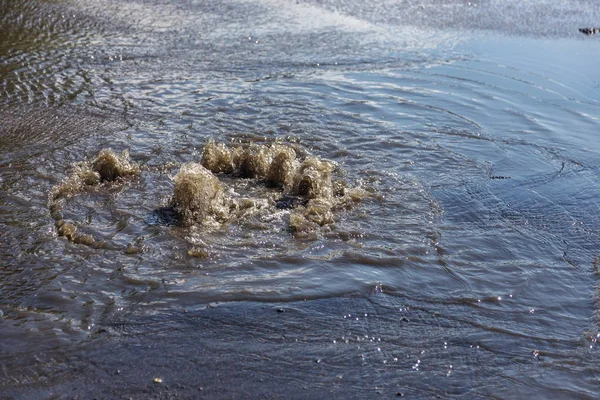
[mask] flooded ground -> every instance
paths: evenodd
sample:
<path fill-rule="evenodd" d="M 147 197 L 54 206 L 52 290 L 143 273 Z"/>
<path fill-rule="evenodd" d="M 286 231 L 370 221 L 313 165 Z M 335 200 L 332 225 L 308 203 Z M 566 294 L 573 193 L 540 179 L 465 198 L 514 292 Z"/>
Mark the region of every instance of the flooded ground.
<path fill-rule="evenodd" d="M 591 1 L 494 2 L 302 1 L 11 0 L 0 3 L 0 360 L 0 397 L 13 398 L 451 398 L 598 398 L 600 385 L 598 267 L 600 263 L 600 71 L 600 36 L 579 32 L 600 25 L 600 8 Z"/>

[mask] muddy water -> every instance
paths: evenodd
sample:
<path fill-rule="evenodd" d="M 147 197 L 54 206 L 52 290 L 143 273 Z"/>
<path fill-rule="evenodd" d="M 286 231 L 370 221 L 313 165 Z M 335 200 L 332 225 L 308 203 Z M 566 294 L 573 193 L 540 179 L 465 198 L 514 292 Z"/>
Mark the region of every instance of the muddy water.
<path fill-rule="evenodd" d="M 0 225 L 0 394 L 11 397 L 123 397 L 290 398 L 485 397 L 594 398 L 598 396 L 597 268 L 600 263 L 599 140 L 600 80 L 597 36 L 584 36 L 578 28 L 598 26 L 600 10 L 591 2 L 487 3 L 383 2 L 367 7 L 365 2 L 181 1 L 77 1 L 4 1 L 0 6 Z"/>

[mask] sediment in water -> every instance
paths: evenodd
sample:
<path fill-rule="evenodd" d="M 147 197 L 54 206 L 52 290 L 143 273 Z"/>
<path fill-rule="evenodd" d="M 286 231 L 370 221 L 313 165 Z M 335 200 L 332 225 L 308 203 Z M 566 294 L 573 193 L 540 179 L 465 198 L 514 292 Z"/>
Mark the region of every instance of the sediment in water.
<path fill-rule="evenodd" d="M 207 227 L 217 227 L 229 221 L 241 221 L 253 214 L 261 215 L 283 209 L 289 210 L 289 229 L 296 234 L 311 233 L 334 222 L 338 211 L 353 204 L 370 195 L 363 189 L 351 187 L 342 178 L 332 179 L 337 167 L 333 162 L 312 156 L 306 156 L 303 151 L 281 143 L 259 144 L 231 147 L 210 140 L 203 150 L 201 163 L 185 163 L 174 177 L 174 189 L 171 205 L 184 226 L 200 225 Z M 73 242 L 95 247 L 106 247 L 90 235 L 79 233 L 76 225 L 63 219 L 63 208 L 70 197 L 94 188 L 98 188 L 111 182 L 118 182 L 140 173 L 140 166 L 130 161 L 128 151 L 118 154 L 109 149 L 102 149 L 94 160 L 75 164 L 67 178 L 51 190 L 48 207 L 58 234 Z M 248 197 L 242 197 L 237 191 L 254 193 Z M 128 247 L 126 253 L 132 253 L 138 249 Z M 194 252 L 193 256 L 206 256 L 203 252 Z M 229 184 L 229 189 L 218 177 Z M 254 185 L 263 186 L 264 189 L 255 188 Z"/>
<path fill-rule="evenodd" d="M 115 153 L 110 149 L 102 149 L 94 160 L 90 161 L 77 163 L 73 166 L 72 171 L 66 179 L 51 189 L 48 206 L 59 235 L 75 243 L 83 244 L 95 247 L 101 246 L 101 242 L 97 242 L 91 235 L 78 233 L 75 225 L 63 220 L 62 209 L 67 199 L 90 188 L 98 185 L 103 182 L 109 182 L 141 173 L 138 165 L 130 161 L 129 154 L 127 150 L 119 155 Z"/>
<path fill-rule="evenodd" d="M 241 218 L 260 209 L 290 209 L 290 229 L 297 233 L 309 232 L 334 222 L 334 211 L 359 201 L 368 194 L 364 191 L 352 188 L 343 180 L 333 181 L 332 176 L 336 165 L 330 161 L 311 156 L 299 159 L 296 151 L 292 147 L 279 143 L 275 143 L 264 145 L 254 144 L 244 147 L 230 148 L 211 139 L 203 150 L 201 164 L 189 164 L 184 166 L 175 178 L 175 185 L 173 202 L 185 225 L 195 224 L 220 223 Z M 230 195 L 214 174 L 230 174 L 233 178 L 254 179 L 280 192 L 279 196 L 264 199 L 236 198 Z"/>
<path fill-rule="evenodd" d="M 229 219 L 229 210 L 231 205 L 231 201 L 225 193 L 222 185 L 216 176 L 200 164 L 194 163 L 190 163 L 183 166 L 174 178 L 174 191 L 173 202 L 176 210 L 182 218 L 185 225 L 191 225 L 195 223 L 205 224 L 222 223 Z"/>
<path fill-rule="evenodd" d="M 321 160 L 315 157 L 307 157 L 302 163 L 296 171 L 293 182 L 293 194 L 306 197 L 308 199 L 331 199 L 333 196 L 333 187 L 331 175 L 333 171 L 333 164 L 327 161 Z"/>
<path fill-rule="evenodd" d="M 280 187 L 284 189 L 289 189 L 293 184 L 294 173 L 298 165 L 296 153 L 291 147 L 283 145 L 275 145 L 272 149 L 272 157 L 271 164 L 268 171 L 267 178 L 267 184 L 274 187 Z"/>
<path fill-rule="evenodd" d="M 101 181 L 113 181 L 119 178 L 140 174 L 140 169 L 138 165 L 130 161 L 128 150 L 123 151 L 121 155 L 118 155 L 110 149 L 102 149 L 91 165 L 93 170 L 94 171 L 99 174 Z"/>
<path fill-rule="evenodd" d="M 262 179 L 266 178 L 270 168 L 272 159 L 271 148 L 253 144 L 244 149 L 238 148 L 234 150 L 234 155 L 233 159 L 237 174 L 243 178 L 253 178 Z"/>
<path fill-rule="evenodd" d="M 208 143 L 203 149 L 201 165 L 214 173 L 232 173 L 234 169 L 233 162 L 233 155 L 231 149 L 229 149 L 223 144 L 216 144 L 214 140 L 210 139 Z"/>

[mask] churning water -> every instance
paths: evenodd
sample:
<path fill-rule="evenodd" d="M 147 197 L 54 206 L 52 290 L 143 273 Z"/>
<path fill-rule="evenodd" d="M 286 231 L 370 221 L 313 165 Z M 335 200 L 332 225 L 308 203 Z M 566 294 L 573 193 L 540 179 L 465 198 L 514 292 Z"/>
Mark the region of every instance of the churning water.
<path fill-rule="evenodd" d="M 394 1 L 154 0 L 5 1 L 0 5 L 0 397 L 266 398 L 480 397 L 597 398 L 600 394 L 598 268 L 600 264 L 600 38 L 578 30 L 600 26 L 600 8 L 592 1 L 480 2 Z"/>

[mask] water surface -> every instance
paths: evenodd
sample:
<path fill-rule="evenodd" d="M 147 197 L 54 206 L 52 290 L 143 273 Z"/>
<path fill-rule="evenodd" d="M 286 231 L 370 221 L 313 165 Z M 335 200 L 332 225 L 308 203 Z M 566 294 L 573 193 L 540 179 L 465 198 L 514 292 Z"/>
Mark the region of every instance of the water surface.
<path fill-rule="evenodd" d="M 596 136 L 600 125 L 599 38 L 583 36 L 577 29 L 599 23 L 599 11 L 592 1 L 523 3 L 408 2 L 300 1 L 76 1 L 5 1 L 0 8 L 0 106 L 0 225 L 0 311 L 0 392 L 9 397 L 372 398 L 378 396 L 485 398 L 491 397 L 594 398 L 598 396 L 597 268 L 600 261 L 600 147 Z M 288 230 L 289 210 L 230 222 L 217 227 L 184 226 L 165 210 L 173 195 L 173 178 L 182 163 L 198 162 L 209 138 L 232 145 L 281 141 L 304 153 L 337 163 L 336 175 L 374 195 L 335 215 L 335 222 L 302 237 Z M 63 214 L 82 231 L 107 244 L 103 249 L 73 243 L 59 236 L 48 205 L 51 189 L 67 178 L 74 163 L 93 159 L 103 147 L 128 151 L 141 170 L 138 176 L 86 190 L 66 200 Z M 267 189 L 258 180 L 219 177 L 237 191 L 262 197 Z M 204 259 L 189 254 L 198 245 L 209 252 Z"/>

